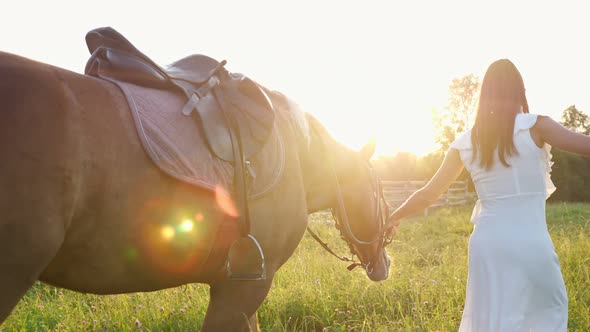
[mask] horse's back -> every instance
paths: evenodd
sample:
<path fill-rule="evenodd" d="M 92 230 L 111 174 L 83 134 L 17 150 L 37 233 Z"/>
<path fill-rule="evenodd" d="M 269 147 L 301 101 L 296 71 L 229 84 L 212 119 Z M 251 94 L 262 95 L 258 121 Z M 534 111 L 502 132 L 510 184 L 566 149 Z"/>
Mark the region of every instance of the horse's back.
<path fill-rule="evenodd" d="M 48 153 L 54 153 L 64 148 L 73 140 L 80 140 L 85 135 L 80 135 L 80 131 L 87 130 L 88 120 L 97 121 L 93 126 L 100 125 L 100 119 L 107 122 L 109 116 L 104 107 L 117 107 L 114 96 L 118 91 L 113 87 L 109 89 L 104 82 L 60 68 L 7 53 L 0 52 L 0 109 L 2 142 L 12 145 L 35 147 L 41 148 Z M 54 144 L 54 149 L 47 149 Z"/>
<path fill-rule="evenodd" d="M 3 128 L 2 133 L 7 134 L 9 129 L 21 131 L 23 126 L 27 126 L 38 121 L 46 121 L 45 117 L 52 110 L 47 106 L 63 104 L 63 96 L 53 67 L 18 56 L 0 52 L 0 97 L 2 122 L 0 124 Z M 59 113 L 50 115 L 60 116 Z"/>

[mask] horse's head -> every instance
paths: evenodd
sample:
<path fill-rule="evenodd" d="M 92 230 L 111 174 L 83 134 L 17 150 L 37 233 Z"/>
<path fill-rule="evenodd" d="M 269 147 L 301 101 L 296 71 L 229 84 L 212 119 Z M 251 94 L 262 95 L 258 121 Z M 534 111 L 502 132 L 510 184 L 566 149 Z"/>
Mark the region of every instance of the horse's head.
<path fill-rule="evenodd" d="M 375 144 L 368 144 L 359 151 L 352 150 L 336 142 L 319 122 L 312 117 L 308 116 L 310 127 L 310 146 L 307 164 L 313 166 L 306 173 L 306 188 L 308 195 L 309 213 L 325 209 L 331 209 L 343 239 L 347 242 L 352 253 L 360 259 L 360 264 L 354 264 L 350 266 L 362 266 L 366 271 L 369 278 L 374 281 L 379 281 L 387 279 L 389 273 L 390 261 L 385 251 L 385 247 L 388 241 L 384 227 L 388 212 L 387 205 L 383 197 L 380 181 L 371 165 L 370 161 L 375 148 Z"/>

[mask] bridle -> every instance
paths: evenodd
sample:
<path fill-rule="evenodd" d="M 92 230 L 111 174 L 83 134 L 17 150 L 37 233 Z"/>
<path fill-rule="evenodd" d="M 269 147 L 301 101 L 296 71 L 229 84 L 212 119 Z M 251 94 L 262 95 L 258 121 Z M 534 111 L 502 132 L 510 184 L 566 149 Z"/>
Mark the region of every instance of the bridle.
<path fill-rule="evenodd" d="M 373 200 L 373 211 L 374 221 L 378 226 L 378 230 L 373 238 L 367 241 L 359 239 L 352 231 L 346 210 L 343 194 L 337 174 L 335 171 L 333 161 L 329 158 L 331 177 L 333 176 L 336 195 L 336 206 L 330 209 L 336 227 L 339 231 L 342 239 L 346 242 L 352 255 L 351 257 L 347 257 L 339 255 L 332 250 L 308 225 L 307 230 L 314 239 L 328 252 L 342 261 L 352 263 L 346 268 L 350 271 L 359 266 L 363 267 L 369 274 L 372 273 L 375 264 L 374 260 L 378 258 L 378 254 L 381 249 L 390 244 L 392 240 L 386 228 L 387 217 L 389 217 L 391 208 L 385 199 L 382 188 L 382 184 L 375 170 L 368 160 L 366 166 L 370 175 Z M 374 255 L 370 255 L 367 262 L 363 262 L 357 248 L 359 246 L 367 246 L 379 243 Z M 354 256 L 358 257 L 359 261 L 355 260 Z"/>

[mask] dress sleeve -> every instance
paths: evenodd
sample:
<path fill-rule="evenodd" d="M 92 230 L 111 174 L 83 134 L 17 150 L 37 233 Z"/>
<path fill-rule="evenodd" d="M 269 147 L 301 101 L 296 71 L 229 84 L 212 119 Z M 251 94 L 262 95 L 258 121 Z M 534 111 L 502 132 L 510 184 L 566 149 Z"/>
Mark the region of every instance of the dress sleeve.
<path fill-rule="evenodd" d="M 521 113 L 517 115 L 515 122 L 515 129 L 514 127 L 515 132 L 518 131 L 523 130 L 527 130 L 533 127 L 537 121 L 538 115 L 536 114 L 525 113 Z"/>
<path fill-rule="evenodd" d="M 471 138 L 471 130 L 469 130 L 465 132 L 458 135 L 455 140 L 451 143 L 450 147 L 459 150 L 468 150 L 472 149 Z"/>
<path fill-rule="evenodd" d="M 554 184 L 551 179 L 552 166 L 553 164 L 551 150 L 551 145 L 545 143 L 544 147 L 540 149 L 542 154 L 543 161 L 545 165 L 545 176 L 546 198 L 548 198 L 555 192 L 556 188 Z M 522 130 L 527 130 L 533 127 L 536 123 L 538 118 L 538 114 L 522 113 L 517 115 L 515 126 L 515 132 Z"/>

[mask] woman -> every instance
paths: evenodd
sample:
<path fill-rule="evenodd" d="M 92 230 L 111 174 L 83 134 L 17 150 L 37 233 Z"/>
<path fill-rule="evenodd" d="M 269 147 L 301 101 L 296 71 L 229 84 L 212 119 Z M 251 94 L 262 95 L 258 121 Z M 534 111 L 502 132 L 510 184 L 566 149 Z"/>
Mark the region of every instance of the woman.
<path fill-rule="evenodd" d="M 476 204 L 471 219 L 475 226 L 469 242 L 469 272 L 465 304 L 460 331 L 567 331 L 568 300 L 557 256 L 545 223 L 545 200 L 555 189 L 550 179 L 551 163 L 550 146 L 582 155 L 590 155 L 590 137 L 570 131 L 548 117 L 530 114 L 521 75 L 512 62 L 503 58 L 491 64 L 482 81 L 475 123 L 472 129 L 461 135 L 453 142 L 441 166 L 430 182 L 410 197 L 390 218 L 391 233 L 395 233 L 401 219 L 427 208 L 442 194 L 457 177 L 465 166 L 473 179 L 479 199 Z"/>

